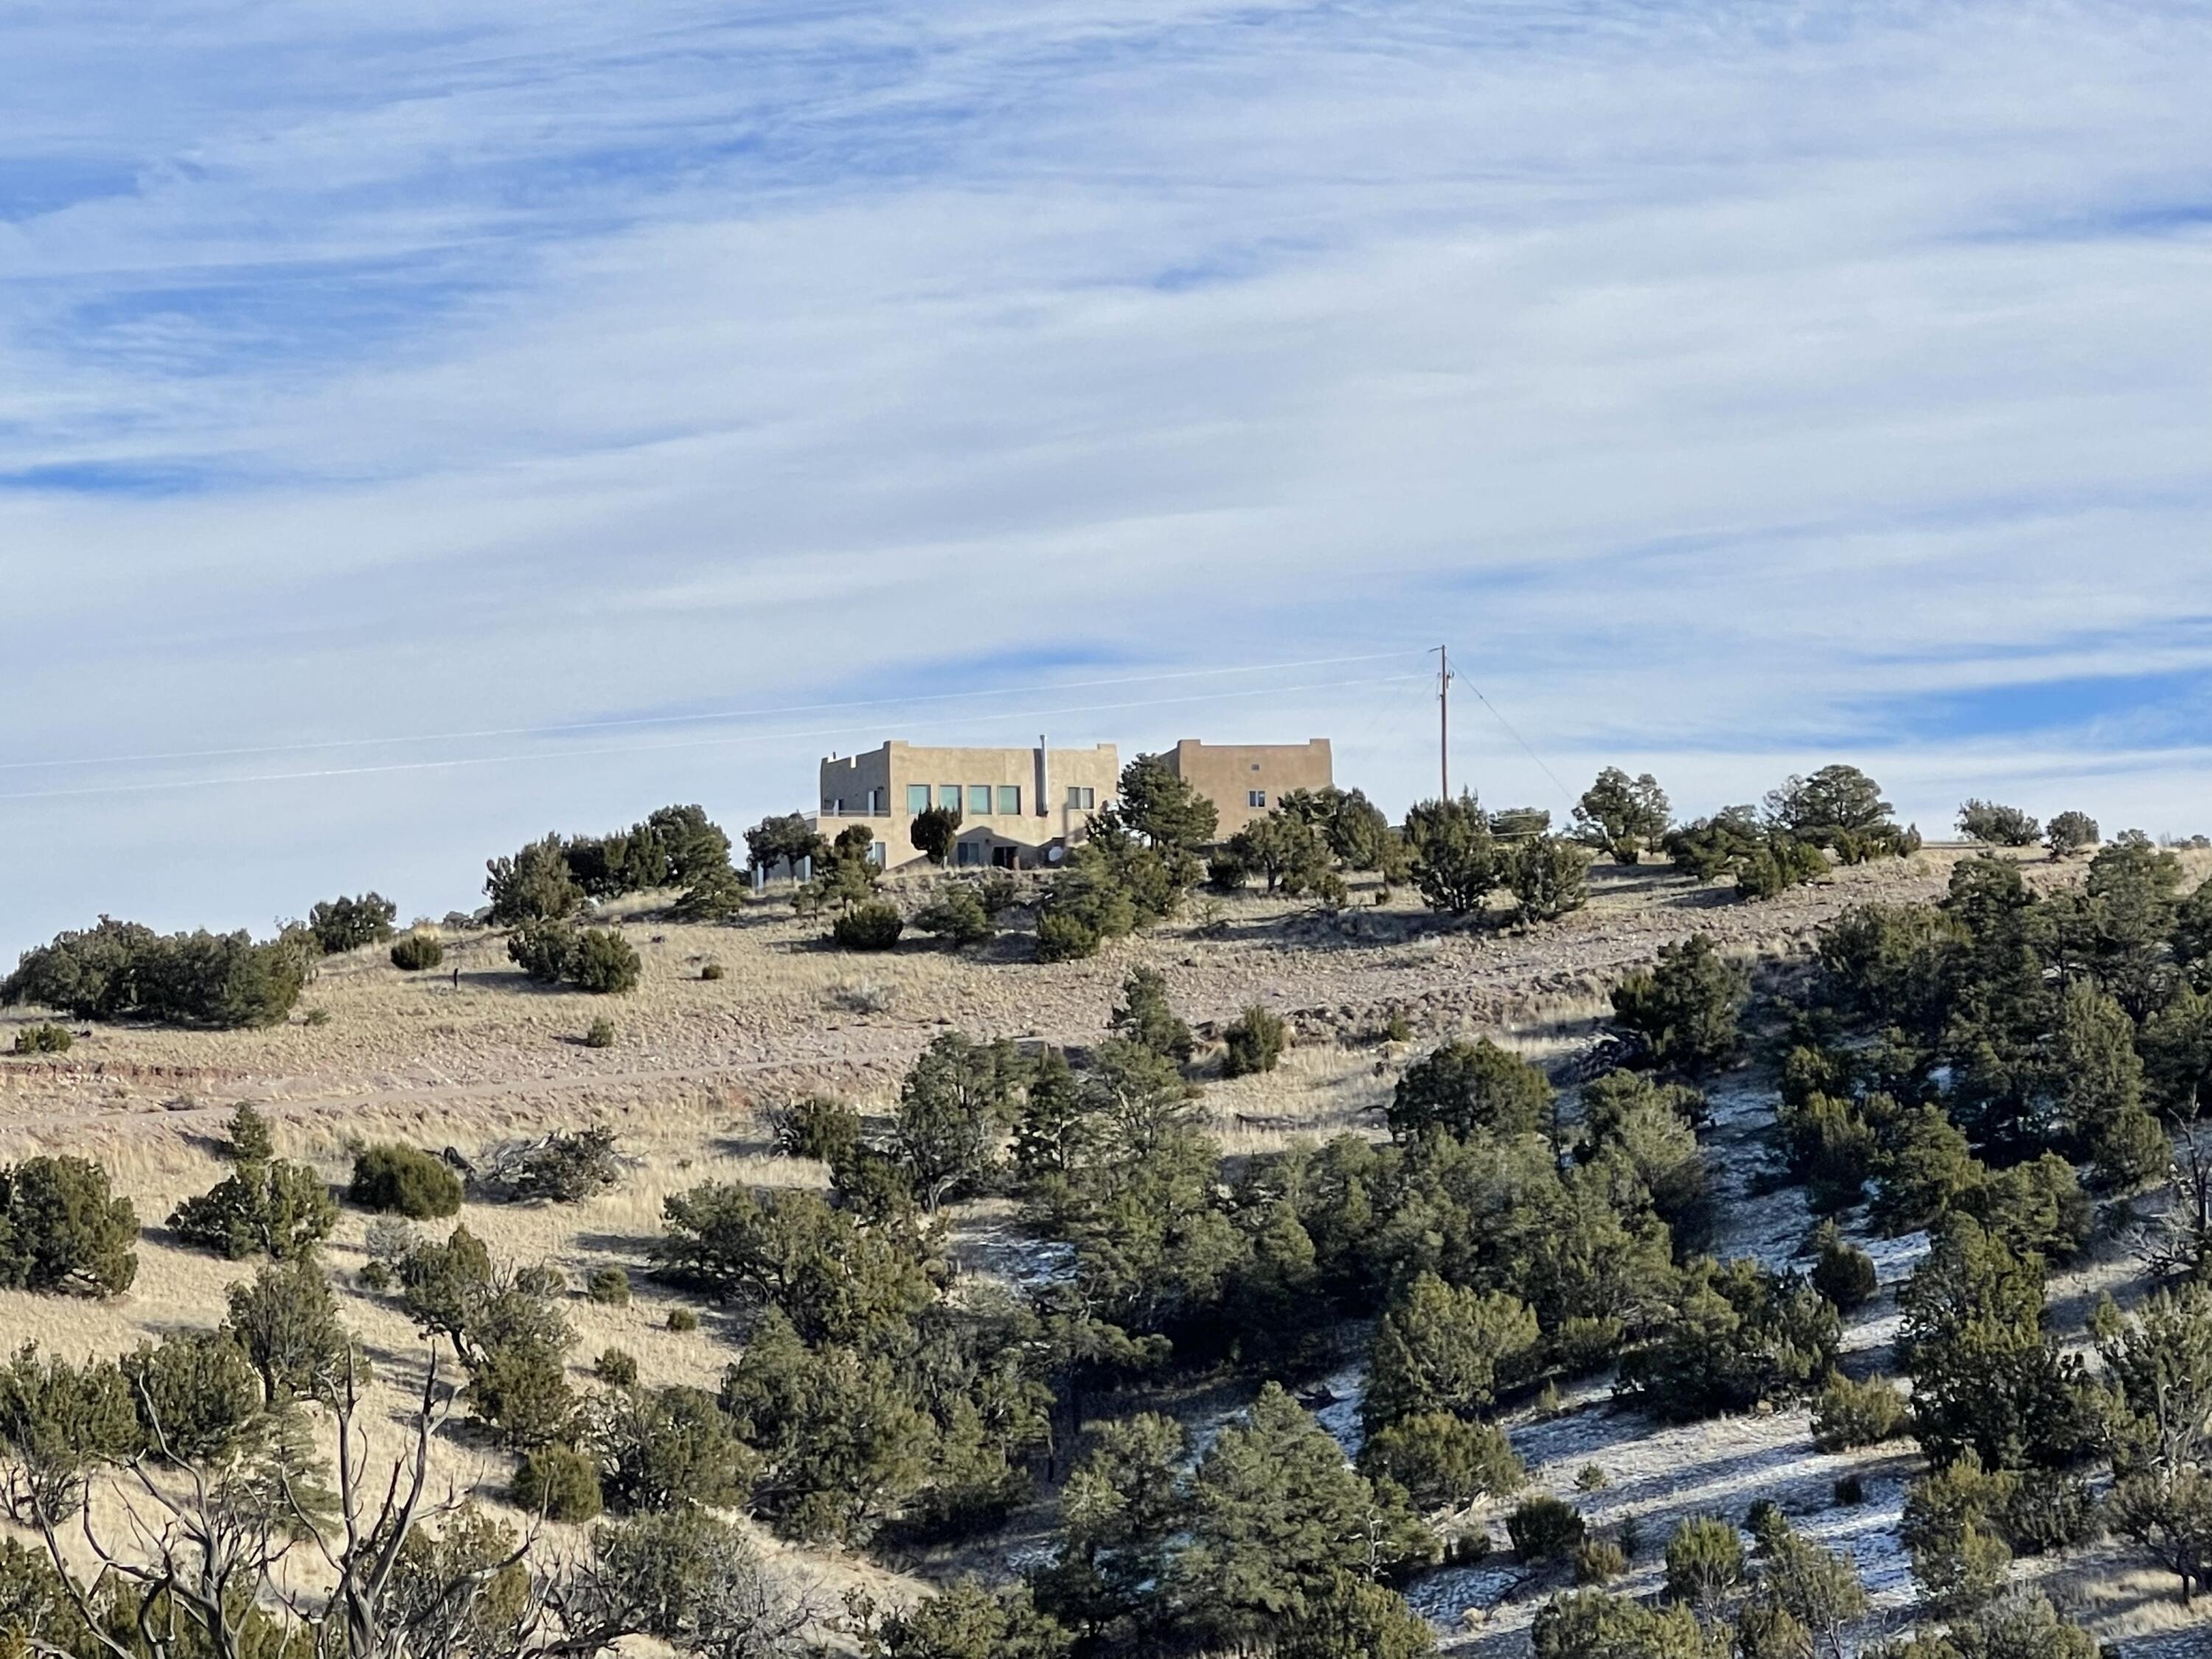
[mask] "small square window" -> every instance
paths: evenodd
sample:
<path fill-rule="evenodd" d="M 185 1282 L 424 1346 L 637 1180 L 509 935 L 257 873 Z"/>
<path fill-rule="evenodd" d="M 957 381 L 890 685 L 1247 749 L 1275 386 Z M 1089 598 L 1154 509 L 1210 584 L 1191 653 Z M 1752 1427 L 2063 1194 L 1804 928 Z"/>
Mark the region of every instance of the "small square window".
<path fill-rule="evenodd" d="M 1090 810 L 1095 805 L 1095 790 L 1091 787 L 1070 786 L 1067 792 L 1067 805 L 1072 809 Z"/>
<path fill-rule="evenodd" d="M 925 784 L 909 784 L 906 789 L 906 811 L 910 815 L 917 815 L 930 809 L 931 803 L 931 787 Z"/>
<path fill-rule="evenodd" d="M 969 816 L 989 816 L 993 808 L 991 787 L 987 785 L 969 785 L 967 790 L 967 811 Z"/>
<path fill-rule="evenodd" d="M 949 784 L 939 784 L 937 793 L 939 808 L 958 813 L 962 805 L 962 793 L 960 786 Z"/>
<path fill-rule="evenodd" d="M 1266 791 L 1261 790 L 1248 791 L 1248 806 L 1254 809 L 1264 809 L 1267 805 Z"/>
<path fill-rule="evenodd" d="M 1251 763 L 1249 769 L 1252 771 L 1256 772 L 1261 770 L 1261 763 Z"/>
<path fill-rule="evenodd" d="M 1021 788 L 1018 786 L 1002 786 L 996 787 L 996 810 L 1000 815 L 1018 816 L 1021 811 Z"/>

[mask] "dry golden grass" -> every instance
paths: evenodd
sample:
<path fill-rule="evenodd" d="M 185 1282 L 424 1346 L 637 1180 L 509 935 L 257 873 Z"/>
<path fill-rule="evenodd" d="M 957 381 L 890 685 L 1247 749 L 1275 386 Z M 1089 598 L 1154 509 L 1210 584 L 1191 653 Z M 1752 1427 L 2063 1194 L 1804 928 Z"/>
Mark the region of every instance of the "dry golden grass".
<path fill-rule="evenodd" d="M 614 1127 L 635 1166 L 619 1190 L 574 1207 L 468 1206 L 460 1218 L 502 1259 L 552 1262 L 577 1286 L 598 1267 L 629 1268 L 635 1297 L 626 1309 L 569 1297 L 578 1385 L 603 1347 L 629 1350 L 646 1381 L 714 1387 L 732 1352 L 727 1322 L 710 1309 L 690 1334 L 664 1328 L 673 1297 L 641 1272 L 666 1194 L 708 1179 L 820 1186 L 823 1170 L 775 1156 L 758 1108 L 817 1085 L 880 1111 L 909 1057 L 941 1030 L 1091 1042 L 1133 965 L 1158 966 L 1185 1017 L 1217 1026 L 1255 1002 L 1289 1013 L 1298 1039 L 1273 1073 L 1207 1085 L 1204 1109 L 1228 1153 L 1243 1157 L 1346 1133 L 1374 1134 L 1403 1060 L 1444 1036 L 1486 1034 L 1532 1059 L 1553 1060 L 1589 1037 L 1612 979 L 1652 957 L 1659 944 L 1705 929 L 1740 956 L 1790 950 L 1850 902 L 1939 893 L 1956 851 L 1936 848 L 1906 865 L 1856 870 L 1771 906 L 1720 905 L 1659 869 L 1601 870 L 1590 910 L 1529 933 L 1474 932 L 1422 916 L 1408 895 L 1333 916 L 1255 896 L 1227 902 L 1078 963 L 1037 965 L 1012 940 L 957 957 L 914 941 L 889 954 L 855 957 L 821 948 L 821 927 L 771 902 L 726 927 L 666 925 L 637 906 L 618 919 L 646 964 L 639 991 L 615 1000 L 537 989 L 509 968 L 500 935 L 450 939 L 447 971 L 406 975 L 378 949 L 328 961 L 290 1024 L 266 1031 L 213 1033 L 98 1027 L 57 1060 L 0 1059 L 0 1162 L 44 1151 L 98 1158 L 149 1226 L 132 1291 L 107 1304 L 0 1293 L 0 1340 L 78 1357 L 119 1352 L 173 1328 L 218 1323 L 227 1287 L 253 1269 L 179 1248 L 160 1228 L 176 1200 L 221 1178 L 211 1142 L 234 1103 L 252 1099 L 271 1116 L 282 1151 L 343 1182 L 350 1140 L 392 1139 L 475 1155 L 500 1139 L 597 1121 Z M 394 1304 L 359 1287 L 366 1218 L 349 1211 L 325 1252 L 345 1312 L 378 1364 L 376 1411 L 394 1420 L 419 1388 L 423 1344 Z M 2162 1629 L 2168 1616 L 2136 1567 L 2115 1556 L 2108 1571 L 2086 1558 L 2079 1589 L 2112 1632 Z M 978 1279 L 1007 1278 L 1029 1249 L 1006 1202 L 969 1206 L 957 1215 L 953 1255 Z M 787 1573 L 834 1592 L 852 1582 L 902 1600 L 919 1584 L 864 1564 L 762 1543 Z M 498 1508 L 512 1463 L 456 1431 L 437 1441 L 438 1476 Z M 616 1047 L 592 1051 L 578 1039 L 601 1012 L 618 1024 Z M 1412 1044 L 1375 1040 L 1392 1010 L 1412 1022 Z M 0 1050 L 35 1015 L 0 1016 Z M 2030 866 L 2039 880 L 2078 877 L 2079 867 Z M 711 959 L 726 976 L 699 978 Z"/>
<path fill-rule="evenodd" d="M 751 1112 L 698 1099 L 633 1109 L 619 1117 L 624 1153 L 635 1161 L 620 1188 L 576 1206 L 465 1205 L 457 1220 L 483 1238 L 498 1260 L 555 1264 L 574 1286 L 562 1308 L 579 1338 L 569 1358 L 572 1383 L 591 1389 L 590 1366 L 603 1349 L 619 1347 L 635 1358 L 642 1382 L 715 1389 L 733 1353 L 726 1316 L 680 1297 L 646 1274 L 665 1196 L 708 1180 L 820 1187 L 827 1178 L 820 1165 L 775 1157 Z M 70 1151 L 101 1158 L 144 1224 L 137 1279 L 128 1294 L 104 1302 L 0 1291 L 0 1330 L 8 1350 L 33 1340 L 46 1352 L 76 1358 L 119 1354 L 173 1330 L 212 1328 L 224 1319 L 228 1287 L 252 1275 L 257 1262 L 232 1262 L 178 1245 L 160 1224 L 179 1198 L 212 1185 L 226 1170 L 199 1133 L 167 1115 L 102 1121 L 68 1138 Z M 366 1291 L 359 1279 L 369 1217 L 348 1208 L 321 1253 L 342 1304 L 342 1317 L 361 1340 L 374 1370 L 364 1414 L 380 1464 L 402 1451 L 431 1351 L 392 1299 Z M 347 1176 L 343 1135 L 398 1136 L 477 1152 L 514 1127 L 465 1103 L 447 1109 L 348 1114 L 343 1127 L 322 1115 L 277 1119 L 278 1152 L 313 1163 L 336 1185 Z M 475 1437 L 457 1416 L 433 1442 L 433 1489 L 471 1498 L 518 1528 L 529 1522 L 505 1500 L 514 1460 Z M 847 1586 L 863 1585 L 880 1599 L 908 1599 L 922 1587 L 872 1563 L 791 1547 L 754 1528 L 755 1540 L 784 1578 L 831 1607 Z M 591 1271 L 612 1264 L 629 1271 L 633 1294 L 625 1308 L 594 1304 L 580 1290 Z M 112 1493 L 94 1509 L 95 1519 L 112 1534 L 128 1520 Z M 665 1328 L 669 1310 L 682 1305 L 702 1314 L 701 1329 L 679 1334 Z M 12 1158 L 46 1137 L 18 1130 L 0 1144 L 0 1158 Z M 439 1237 L 453 1223 L 435 1222 L 422 1230 Z M 442 1373 L 457 1382 L 448 1355 Z"/>
<path fill-rule="evenodd" d="M 611 914 L 641 953 L 645 971 L 635 994 L 611 1000 L 531 986 L 506 960 L 503 935 L 472 932 L 450 939 L 447 969 L 413 975 L 391 967 L 380 946 L 326 960 L 289 1023 L 264 1031 L 197 1032 L 83 1024 L 74 1052 L 55 1059 L 0 1058 L 0 1122 L 58 1145 L 116 1115 L 247 1099 L 349 1117 L 471 1106 L 486 1127 L 527 1126 L 695 1094 L 727 1098 L 773 1095 L 815 1083 L 887 1080 L 939 1028 L 1079 1042 L 1094 1037 L 1132 965 L 1158 966 L 1187 1018 L 1222 1023 L 1251 1003 L 1322 1017 L 1347 1034 L 1402 1009 L 1421 1036 L 1525 1023 L 1574 1001 L 1588 1001 L 1668 940 L 1706 929 L 1732 950 L 1756 953 L 1801 945 L 1818 922 L 1857 898 L 1936 893 L 1953 854 L 1931 852 L 1905 866 L 1863 866 L 1765 906 L 1729 905 L 1654 866 L 1599 867 L 1589 910 L 1528 933 L 1474 931 L 1425 915 L 1407 892 L 1377 908 L 1370 884 L 1340 915 L 1255 896 L 1220 902 L 1212 925 L 1199 913 L 1077 963 L 1036 964 L 1017 936 L 959 956 L 912 939 L 892 952 L 857 957 L 824 948 L 822 927 L 771 898 L 727 926 L 684 926 L 655 921 L 643 902 Z M 582 1033 L 601 1014 L 617 1026 L 612 1048 L 586 1048 Z M 0 1016 L 0 1050 L 38 1014 L 20 1009 Z M 725 968 L 720 981 L 698 976 L 709 960 Z"/>

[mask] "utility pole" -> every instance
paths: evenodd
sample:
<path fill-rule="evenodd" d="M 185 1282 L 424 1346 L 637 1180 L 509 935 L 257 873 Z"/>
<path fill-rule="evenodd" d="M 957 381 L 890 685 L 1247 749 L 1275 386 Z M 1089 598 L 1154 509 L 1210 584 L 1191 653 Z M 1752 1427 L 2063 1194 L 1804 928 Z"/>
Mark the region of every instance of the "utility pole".
<path fill-rule="evenodd" d="M 1448 647 L 1441 645 L 1435 649 L 1439 657 L 1437 690 L 1439 707 L 1439 758 L 1441 799 L 1449 803 L 1450 797 L 1449 775 L 1449 689 L 1453 677 L 1449 668 Z"/>

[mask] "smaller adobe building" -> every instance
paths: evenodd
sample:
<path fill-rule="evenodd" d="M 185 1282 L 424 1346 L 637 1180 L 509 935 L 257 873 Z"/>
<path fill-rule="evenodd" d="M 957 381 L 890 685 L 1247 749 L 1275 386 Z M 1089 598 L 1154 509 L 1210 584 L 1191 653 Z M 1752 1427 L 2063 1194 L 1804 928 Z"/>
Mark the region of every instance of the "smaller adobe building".
<path fill-rule="evenodd" d="M 1265 817 L 1285 793 L 1300 789 L 1317 790 L 1333 787 L 1333 761 L 1329 739 L 1317 737 L 1298 744 L 1207 744 L 1198 739 L 1181 739 L 1165 757 L 1173 771 L 1214 804 L 1218 816 L 1217 836 L 1224 840 L 1256 819 Z"/>

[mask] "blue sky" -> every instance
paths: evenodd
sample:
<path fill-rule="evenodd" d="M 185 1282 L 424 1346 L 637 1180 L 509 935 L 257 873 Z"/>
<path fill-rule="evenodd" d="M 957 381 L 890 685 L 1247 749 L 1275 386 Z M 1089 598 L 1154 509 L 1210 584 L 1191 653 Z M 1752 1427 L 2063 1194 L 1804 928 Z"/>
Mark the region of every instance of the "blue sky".
<path fill-rule="evenodd" d="M 818 752 L 939 728 L 980 741 L 1335 737 L 1341 772 L 1396 808 L 1430 786 L 1433 738 L 1419 653 L 1436 641 L 1571 787 L 1607 762 L 1656 769 L 1686 809 L 1754 798 L 1789 770 L 1854 758 L 1930 827 L 1969 793 L 2170 831 L 2212 828 L 2212 19 L 2200 5 L 2044 3 L 1291 5 L 1141 0 L 605 5 L 90 3 L 11 6 L 0 36 L 0 590 L 7 599 L 0 840 L 18 877 L 0 908 L 0 955 L 105 910 L 168 925 L 265 926 L 334 891 L 376 885 L 415 915 L 471 903 L 483 859 L 546 828 L 595 829 L 692 799 L 736 824 L 807 800 Z M 1559 802 L 1549 778 L 1468 698 L 1455 767 L 1494 800 Z M 1371 653 L 1369 662 L 1110 687 L 1075 683 Z M 551 726 L 722 710 L 743 718 L 515 736 Z"/>

